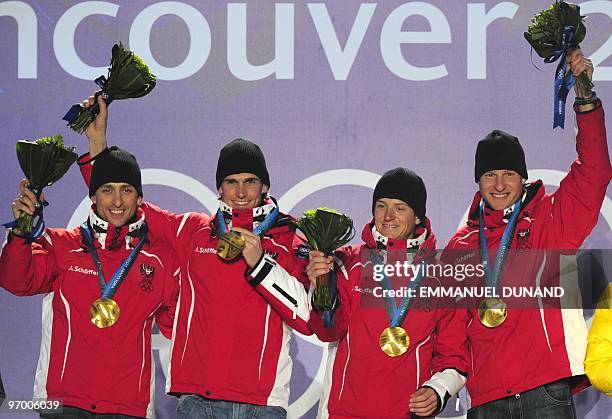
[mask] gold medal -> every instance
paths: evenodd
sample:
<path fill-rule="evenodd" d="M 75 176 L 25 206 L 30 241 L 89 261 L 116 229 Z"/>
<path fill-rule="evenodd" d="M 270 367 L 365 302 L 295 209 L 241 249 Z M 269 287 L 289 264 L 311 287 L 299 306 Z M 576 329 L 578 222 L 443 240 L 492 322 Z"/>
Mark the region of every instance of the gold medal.
<path fill-rule="evenodd" d="M 113 326 L 117 321 L 120 314 L 120 310 L 118 304 L 111 298 L 99 298 L 91 304 L 90 311 L 91 322 L 99 328 L 105 328 Z"/>
<path fill-rule="evenodd" d="M 381 334 L 379 338 L 379 345 L 384 353 L 391 357 L 402 356 L 407 350 L 410 343 L 410 339 L 405 330 L 401 327 L 387 327 Z"/>
<path fill-rule="evenodd" d="M 232 229 L 219 238 L 219 241 L 217 247 L 217 255 L 222 258 L 226 260 L 232 260 L 241 253 L 244 248 L 245 244 L 245 239 L 241 233 L 233 230 Z"/>
<path fill-rule="evenodd" d="M 507 308 L 506 303 L 499 298 L 495 297 L 487 297 L 481 301 L 478 310 L 478 315 L 481 323 L 488 328 L 495 328 L 503 324 L 507 317 Z"/>

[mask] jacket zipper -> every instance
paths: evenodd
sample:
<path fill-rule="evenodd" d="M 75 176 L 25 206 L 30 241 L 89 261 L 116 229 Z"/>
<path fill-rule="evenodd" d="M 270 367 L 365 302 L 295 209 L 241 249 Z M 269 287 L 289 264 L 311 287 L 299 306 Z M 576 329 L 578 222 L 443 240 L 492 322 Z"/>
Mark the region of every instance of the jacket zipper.
<path fill-rule="evenodd" d="M 275 283 L 272 284 L 273 288 L 274 288 L 280 293 L 289 301 L 290 301 L 294 308 L 293 311 L 293 319 L 294 321 L 297 317 L 297 313 L 298 307 L 297 300 L 295 299 Z"/>

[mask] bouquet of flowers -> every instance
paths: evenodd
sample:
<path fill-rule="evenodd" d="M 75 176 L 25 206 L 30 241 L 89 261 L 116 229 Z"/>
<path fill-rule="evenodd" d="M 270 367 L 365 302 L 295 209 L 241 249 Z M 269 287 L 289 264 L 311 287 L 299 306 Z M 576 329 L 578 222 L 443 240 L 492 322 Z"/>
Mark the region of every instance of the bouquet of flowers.
<path fill-rule="evenodd" d="M 43 188 L 51 185 L 61 178 L 78 157 L 73 148 L 68 148 L 64 145 L 61 134 L 49 137 L 43 137 L 33 142 L 24 140 L 17 141 L 16 148 L 18 160 L 24 174 L 29 181 L 28 188 L 32 190 L 38 199 L 40 198 Z M 21 232 L 34 238 L 39 236 L 44 228 L 42 208 L 48 204 L 37 202 L 34 217 L 23 212 L 17 221 L 16 226 Z M 36 228 L 33 234 L 33 219 L 36 215 L 40 218 Z"/>
<path fill-rule="evenodd" d="M 152 91 L 156 84 L 156 78 L 142 59 L 119 43 L 113 46 L 111 62 L 108 71 L 108 77 L 102 76 L 98 77 L 94 82 L 102 89 L 96 93 L 95 97 L 102 96 L 108 106 L 114 100 L 119 100 L 142 97 Z M 63 118 L 75 132 L 82 134 L 99 112 L 99 107 L 97 103 L 85 110 L 81 104 L 74 104 Z"/>
<path fill-rule="evenodd" d="M 303 216 L 295 222 L 296 227 L 304 234 L 310 246 L 315 250 L 321 251 L 328 256 L 333 255 L 334 251 L 347 243 L 354 237 L 355 231 L 352 219 L 346 215 L 329 208 L 320 208 L 309 210 L 304 212 Z M 318 309 L 325 310 L 330 310 L 333 308 L 334 296 L 330 295 L 330 275 L 328 273 L 317 278 L 315 297 L 315 305 Z"/>
<path fill-rule="evenodd" d="M 543 58 L 547 64 L 561 59 L 556 71 L 555 84 L 555 119 L 553 128 L 557 126 L 564 127 L 564 110 L 565 100 L 569 91 L 575 82 L 581 90 L 588 91 L 592 89 L 593 85 L 587 74 L 583 72 L 575 81 L 572 73 L 567 76 L 565 57 L 568 52 L 579 47 L 580 43 L 585 39 L 586 29 L 583 21 L 585 17 L 580 15 L 580 6 L 562 1 L 557 1 L 547 9 L 542 10 L 533 17 L 527 31 L 524 35 L 526 39 L 539 56 Z"/>

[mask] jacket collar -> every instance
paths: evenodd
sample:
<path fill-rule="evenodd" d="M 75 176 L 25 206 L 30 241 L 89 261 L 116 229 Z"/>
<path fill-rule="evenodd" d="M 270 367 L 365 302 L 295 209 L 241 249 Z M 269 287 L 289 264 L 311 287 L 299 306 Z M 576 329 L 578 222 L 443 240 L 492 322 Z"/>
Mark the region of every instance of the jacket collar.
<path fill-rule="evenodd" d="M 532 203 L 545 194 L 545 189 L 542 180 L 526 184 L 524 190 L 521 200 L 522 201 L 520 218 L 527 216 L 528 212 L 532 207 Z M 483 216 L 486 227 L 504 227 L 508 222 L 516 203 L 510 207 L 500 210 L 493 210 L 485 202 L 485 210 Z M 468 222 L 469 227 L 478 227 L 480 224 L 479 212 L 480 205 L 483 200 L 479 190 L 475 195 L 470 208 Z"/>
<path fill-rule="evenodd" d="M 267 198 L 261 206 L 250 209 L 237 209 L 233 208 L 221 200 L 218 208 L 220 209 L 228 228 L 237 227 L 244 228 L 251 231 L 259 225 L 271 211 L 277 207 L 271 199 Z M 215 223 L 217 217 L 215 214 Z"/>
<path fill-rule="evenodd" d="M 368 248 L 372 249 L 393 250 L 399 249 L 414 250 L 427 250 L 427 254 L 430 251 L 435 251 L 436 243 L 436 239 L 431 227 L 429 219 L 427 217 L 424 225 L 418 226 L 415 231 L 416 237 L 411 239 L 395 240 L 382 235 L 376 229 L 373 219 L 366 224 L 362 232 L 362 239 Z"/>
<path fill-rule="evenodd" d="M 409 239 L 401 240 L 395 240 L 381 234 L 377 229 L 374 224 L 371 228 L 372 235 L 376 243 L 378 248 L 386 248 L 388 244 L 392 242 L 396 242 L 398 244 L 405 243 L 406 249 L 415 249 L 424 243 L 427 235 L 427 229 L 420 227 L 417 232 L 417 237 Z"/>
<path fill-rule="evenodd" d="M 138 232 L 145 222 L 145 218 L 144 211 L 138 207 L 135 217 L 135 221 L 121 227 L 116 227 L 112 225 L 98 216 L 95 211 L 95 205 L 92 205 L 88 219 L 88 222 L 93 232 L 94 237 L 99 243 L 102 249 L 107 249 L 111 250 L 119 247 L 119 244 L 125 242 L 125 247 L 128 248 L 138 234 Z"/>
<path fill-rule="evenodd" d="M 518 218 L 528 217 L 529 211 L 533 211 L 533 203 L 539 200 L 546 193 L 543 180 L 538 180 L 534 182 L 525 184 L 525 189 L 521 198 L 522 202 L 521 207 L 521 213 Z M 483 215 L 486 227 L 502 227 L 508 224 L 514 206 L 500 210 L 493 210 L 487 204 Z M 474 196 L 470 210 L 467 224 L 471 227 L 478 227 L 480 224 L 480 203 L 483 199 L 478 190 Z"/>

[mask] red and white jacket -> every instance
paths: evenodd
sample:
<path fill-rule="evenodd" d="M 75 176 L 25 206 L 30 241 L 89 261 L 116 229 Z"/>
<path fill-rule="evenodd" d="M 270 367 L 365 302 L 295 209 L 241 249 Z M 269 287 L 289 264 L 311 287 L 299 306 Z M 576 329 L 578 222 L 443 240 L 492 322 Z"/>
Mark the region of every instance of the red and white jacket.
<path fill-rule="evenodd" d="M 90 321 L 90 306 L 101 294 L 96 266 L 83 241 L 79 228 L 69 230 L 48 228 L 40 238 L 30 245 L 22 238 L 9 234 L 0 257 L 0 286 L 18 296 L 46 294 L 43 300 L 42 331 L 41 346 L 34 387 L 34 398 L 62 400 L 62 404 L 97 413 L 110 413 L 153 418 L 155 413 L 153 404 L 155 369 L 151 346 L 151 331 L 154 319 L 164 335 L 171 337 L 174 312 L 178 294 L 177 280 L 172 276 L 176 270 L 175 261 L 170 249 L 153 238 L 143 246 L 130 270 L 113 298 L 119 304 L 120 316 L 115 325 L 104 329 L 99 328 Z M 94 242 L 108 282 L 139 240 L 133 236 L 144 222 L 144 214 L 139 209 L 137 221 L 120 229 L 110 226 L 92 211 L 88 219 L 94 233 Z"/>
<path fill-rule="evenodd" d="M 566 298 L 572 288 L 560 273 L 567 260 L 566 255 L 574 255 L 596 224 L 612 171 L 608 151 L 602 106 L 598 104 L 596 110 L 577 114 L 578 133 L 576 145 L 578 156 L 557 190 L 551 194 L 546 194 L 542 181 L 528 184 L 522 199 L 522 205 L 500 286 L 564 286 Z M 475 303 L 465 313 L 463 322 L 471 353 L 471 362 L 467 384 L 472 407 L 517 394 L 560 379 L 584 374 L 583 362 L 585 357 L 587 330 L 581 309 L 566 300 L 544 302 L 535 298 L 531 300 L 524 299 L 508 302 L 508 317 L 500 327 L 490 329 L 480 324 Z M 456 232 L 445 249 L 444 259 L 450 262 L 479 263 L 479 217 L 480 193 L 475 194 L 467 224 Z M 510 213 L 510 209 L 495 211 L 488 208 L 484 211 L 485 234 L 492 264 Z M 589 384 L 577 376 L 573 391 L 579 391 Z"/>
<path fill-rule="evenodd" d="M 402 325 L 410 339 L 407 353 L 393 358 L 382 352 L 378 342 L 381 332 L 390 325 L 383 297 L 374 289 L 382 284 L 374 280 L 370 252 L 376 249 L 384 249 L 386 266 L 409 260 L 408 249 L 418 249 L 412 264 L 416 266 L 423 260 L 433 263 L 436 241 L 427 219 L 426 226 L 417 229 L 418 238 L 409 240 L 393 240 L 379 234 L 372 223 L 367 224 L 362 233 L 364 244 L 341 248 L 335 258 L 335 270 L 338 274 L 339 305 L 336 310 L 333 328 L 325 328 L 321 312 L 312 312 L 309 324 L 311 328 L 322 341 L 330 342 L 323 394 L 319 409 L 319 418 L 403 418 L 410 417 L 409 398 L 419 387 L 428 386 L 434 389 L 443 405 L 464 386 L 468 365 L 468 356 L 464 333 L 460 332 L 461 318 L 456 313 L 452 302 L 416 296 Z M 439 287 L 443 278 L 424 277 L 420 287 Z M 413 278 L 389 278 L 394 290 L 408 285 Z M 396 304 L 400 306 L 401 298 L 396 298 Z"/>
<path fill-rule="evenodd" d="M 175 214 L 144 202 L 142 206 L 155 237 L 167 242 L 175 251 L 180 264 L 180 295 L 172 338 L 171 359 L 166 389 L 171 394 L 195 393 L 208 398 L 262 405 L 281 406 L 287 410 L 292 363 L 289 353 L 292 329 L 307 335 L 313 334 L 307 326 L 310 310 L 307 292 L 304 286 L 308 281 L 305 275 L 306 262 L 296 256 L 292 249 L 295 232 L 290 228 L 291 217 L 281 213 L 273 227 L 266 231 L 261 241 L 265 253 L 254 268 L 250 270 L 241 255 L 231 261 L 225 261 L 217 256 L 218 233 L 215 225 L 216 219 L 200 213 Z M 257 208 L 245 210 L 233 209 L 220 202 L 227 227 L 240 227 L 251 230 L 275 207 L 271 201 Z M 86 154 L 80 161 L 82 174 L 88 183 L 91 167 Z"/>

